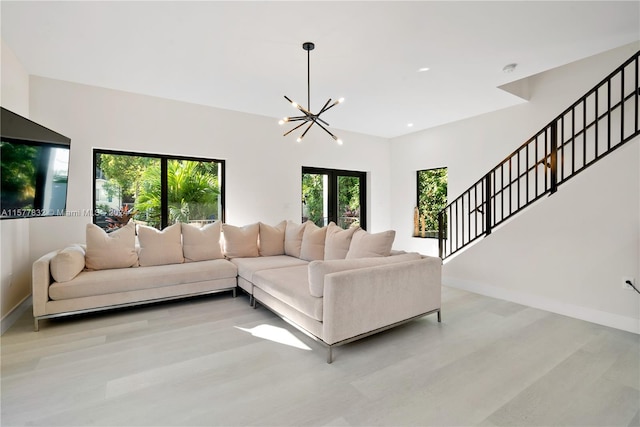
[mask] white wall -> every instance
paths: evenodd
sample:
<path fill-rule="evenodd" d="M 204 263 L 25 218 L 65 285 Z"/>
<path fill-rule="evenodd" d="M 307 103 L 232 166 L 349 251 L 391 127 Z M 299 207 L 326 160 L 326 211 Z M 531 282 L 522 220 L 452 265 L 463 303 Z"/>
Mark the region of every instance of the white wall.
<path fill-rule="evenodd" d="M 444 280 L 446 284 L 640 333 L 640 299 L 638 295 L 621 288 L 621 276 L 640 276 L 639 199 L 640 190 L 638 138 L 561 187 L 556 195 L 530 208 L 515 220 L 498 229 L 488 238 L 445 263 Z M 567 107 L 638 50 L 638 44 L 633 44 L 529 78 L 531 102 L 392 140 L 392 227 L 398 230 L 397 246 L 437 255 L 437 240 L 411 238 L 413 211 L 416 201 L 415 170 L 445 166 L 449 167 L 449 197 L 451 201 Z"/>
<path fill-rule="evenodd" d="M 31 264 L 29 242 L 29 226 L 28 221 L 21 219 L 17 220 L 0 220 L 0 251 L 2 255 L 0 259 L 0 317 L 2 321 L 2 333 L 8 326 L 7 317 L 31 294 L 30 278 Z M 3 40 L 0 40 L 1 86 L 0 94 L 1 106 L 25 117 L 29 117 L 29 82 L 28 75 L 19 60 Z"/>
<path fill-rule="evenodd" d="M 92 208 L 92 149 L 98 148 L 140 152 L 161 153 L 221 159 L 226 160 L 226 221 L 237 226 L 259 221 L 275 224 L 283 219 L 300 220 L 301 196 L 301 166 L 310 166 L 367 171 L 370 179 L 368 222 L 370 231 L 381 231 L 390 228 L 388 197 L 390 191 L 389 142 L 385 139 L 335 130 L 345 142 L 340 147 L 320 129 L 311 130 L 300 145 L 293 136 L 283 137 L 284 128 L 271 118 L 230 111 L 32 76 L 30 82 L 32 119 L 71 138 L 68 211 Z M 40 218 L 31 223 L 31 252 L 35 257 L 68 243 L 84 241 L 85 225 L 91 221 L 91 217 L 70 217 L 66 218 Z"/>

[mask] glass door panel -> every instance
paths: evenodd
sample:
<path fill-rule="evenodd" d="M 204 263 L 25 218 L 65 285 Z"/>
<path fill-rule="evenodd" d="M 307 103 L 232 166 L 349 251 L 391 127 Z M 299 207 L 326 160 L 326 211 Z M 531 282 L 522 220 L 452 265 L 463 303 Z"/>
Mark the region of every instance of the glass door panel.
<path fill-rule="evenodd" d="M 302 178 L 302 222 L 309 220 L 313 222 L 320 227 L 328 224 L 329 216 L 329 193 L 328 174 L 307 173 L 303 173 Z"/>
<path fill-rule="evenodd" d="M 355 176 L 337 176 L 338 196 L 338 220 L 337 225 L 344 229 L 355 227 L 360 225 L 360 178 Z"/>

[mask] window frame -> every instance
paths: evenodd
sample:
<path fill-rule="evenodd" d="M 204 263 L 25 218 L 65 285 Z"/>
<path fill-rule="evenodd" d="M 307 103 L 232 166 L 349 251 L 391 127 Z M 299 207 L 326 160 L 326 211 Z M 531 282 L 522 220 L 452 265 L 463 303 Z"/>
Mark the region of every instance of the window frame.
<path fill-rule="evenodd" d="M 447 192 L 446 199 L 444 205 L 440 210 L 444 209 L 448 203 L 448 166 L 444 166 L 440 167 L 436 167 L 418 170 L 416 172 L 416 206 L 419 210 L 420 206 L 420 176 L 421 172 L 425 172 L 446 169 L 447 177 L 447 186 L 446 190 Z M 426 235 L 413 235 L 413 237 L 422 238 L 428 238 L 439 239 L 439 227 L 434 230 L 426 230 Z M 447 226 L 446 217 L 445 218 L 445 231 Z M 438 222 L 437 217 L 435 220 L 437 225 Z M 435 234 L 432 233 L 435 231 Z"/>
<path fill-rule="evenodd" d="M 332 221 L 338 225 L 338 218 L 337 213 L 339 201 L 338 200 L 338 176 L 358 177 L 360 181 L 360 216 L 359 220 L 361 229 L 367 230 L 367 173 L 362 171 L 345 170 L 304 166 L 302 166 L 302 171 L 300 177 L 302 182 L 303 174 L 322 174 L 328 176 L 328 194 L 329 194 L 327 219 L 328 223 Z"/>
<path fill-rule="evenodd" d="M 96 199 L 97 164 L 96 166 L 97 155 L 104 154 L 126 156 L 133 156 L 151 158 L 160 160 L 161 188 L 161 214 L 160 212 L 161 222 L 160 229 L 162 230 L 168 226 L 169 213 L 168 192 L 167 182 L 168 174 L 168 161 L 173 160 L 218 163 L 222 169 L 220 173 L 221 180 L 220 187 L 220 212 L 218 220 L 224 223 L 226 214 L 225 204 L 226 194 L 225 188 L 226 184 L 226 167 L 225 160 L 199 157 L 149 153 L 133 152 L 94 148 L 93 151 L 92 191 L 93 223 L 96 223 L 97 210 Z"/>

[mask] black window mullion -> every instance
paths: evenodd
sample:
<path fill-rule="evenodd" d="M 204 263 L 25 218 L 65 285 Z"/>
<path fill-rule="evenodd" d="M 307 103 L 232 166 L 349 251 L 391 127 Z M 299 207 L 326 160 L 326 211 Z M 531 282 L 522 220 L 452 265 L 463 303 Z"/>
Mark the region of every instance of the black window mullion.
<path fill-rule="evenodd" d="M 165 228 L 169 225 L 168 222 L 169 215 L 168 196 L 168 161 L 166 157 L 162 157 L 160 160 L 161 170 L 161 229 Z"/>

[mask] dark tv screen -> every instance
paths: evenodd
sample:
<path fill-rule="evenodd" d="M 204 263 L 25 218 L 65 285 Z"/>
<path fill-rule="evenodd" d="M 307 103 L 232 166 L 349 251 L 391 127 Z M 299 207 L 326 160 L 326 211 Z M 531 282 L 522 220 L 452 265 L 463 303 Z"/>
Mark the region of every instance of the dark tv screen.
<path fill-rule="evenodd" d="M 40 217 L 65 215 L 68 177 L 69 157 L 69 146 L 11 140 L 3 138 L 0 142 L 0 161 L 1 167 L 0 176 L 1 186 L 0 209 L 2 218 Z"/>
<path fill-rule="evenodd" d="M 48 216 L 66 216 L 66 206 L 70 148 L 70 142 L 68 138 L 3 108 L 0 124 L 0 219 L 41 217 Z"/>

